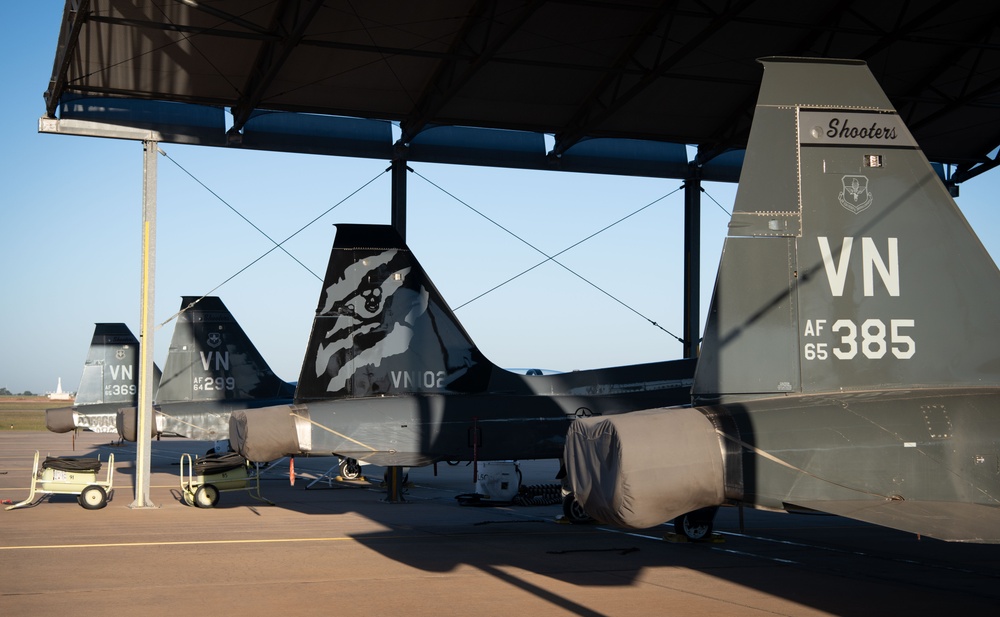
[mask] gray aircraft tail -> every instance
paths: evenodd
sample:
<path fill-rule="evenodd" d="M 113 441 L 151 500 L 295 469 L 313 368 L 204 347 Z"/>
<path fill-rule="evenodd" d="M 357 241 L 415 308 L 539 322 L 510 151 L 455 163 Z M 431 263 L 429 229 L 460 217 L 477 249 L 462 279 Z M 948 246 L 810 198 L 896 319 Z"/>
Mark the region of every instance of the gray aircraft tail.
<path fill-rule="evenodd" d="M 827 512 L 948 540 L 996 541 L 998 528 L 996 445 L 1000 360 L 996 334 L 1000 328 L 1000 273 L 865 64 L 851 60 L 769 58 L 763 61 L 764 74 L 692 390 L 695 406 L 574 421 L 566 439 L 567 482 L 586 511 L 600 521 L 643 529 L 685 515 L 679 522 L 705 519 L 695 511 L 738 502 L 762 508 Z"/>
<path fill-rule="evenodd" d="M 433 392 L 477 392 L 486 390 L 495 367 L 479 351 L 398 233 L 390 226 L 339 224 L 296 392 L 296 401 L 303 402 L 326 399 Z"/>
<path fill-rule="evenodd" d="M 133 406 L 137 405 L 138 391 L 139 342 L 125 323 L 97 323 L 85 363 L 82 376 L 73 407 L 46 410 L 46 424 L 49 430 L 56 432 L 67 432 L 76 428 L 84 428 L 114 430 L 113 422 L 107 427 L 90 426 L 86 417 L 86 408 L 98 405 L 110 405 Z M 160 371 L 154 364 L 153 389 L 154 400 L 157 394 L 156 387 L 160 380 Z"/>
<path fill-rule="evenodd" d="M 157 403 L 161 405 L 179 402 L 244 400 L 255 399 L 273 400 L 292 399 L 295 387 L 277 377 L 223 302 L 217 297 L 182 297 L 182 311 L 178 316 L 159 388 Z"/>
<path fill-rule="evenodd" d="M 139 354 L 139 343 L 125 323 L 97 323 L 95 329 L 75 401 L 75 405 L 83 405 L 109 403 L 134 404 L 137 397 Z M 154 399 L 160 375 L 159 369 L 154 367 Z"/>
<path fill-rule="evenodd" d="M 997 385 L 1000 365 L 995 336 L 1000 327 L 1000 281 L 996 264 L 984 248 L 867 67 L 861 61 L 774 58 L 763 60 L 764 77 L 706 328 L 693 391 L 697 403 L 795 394 L 936 387 Z"/>

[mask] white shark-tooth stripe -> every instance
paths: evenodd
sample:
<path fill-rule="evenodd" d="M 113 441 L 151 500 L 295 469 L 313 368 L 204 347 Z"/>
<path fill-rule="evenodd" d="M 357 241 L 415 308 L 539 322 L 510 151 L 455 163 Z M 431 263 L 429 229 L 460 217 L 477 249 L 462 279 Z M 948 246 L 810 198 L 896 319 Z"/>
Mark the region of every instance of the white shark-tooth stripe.
<path fill-rule="evenodd" d="M 404 318 L 405 322 L 412 326 L 414 325 L 419 317 L 427 313 L 429 302 L 429 294 L 425 288 L 421 286 L 420 288 L 417 302 L 413 303 L 411 309 Z"/>
<path fill-rule="evenodd" d="M 315 368 L 316 376 L 320 378 L 328 369 L 330 358 L 339 351 L 349 349 L 353 337 L 349 337 L 326 345 L 320 344 L 318 348 Z M 378 327 L 378 323 L 369 323 L 361 326 L 354 330 L 354 336 L 363 335 L 368 333 Z M 339 369 L 344 371 L 344 366 Z"/>
<path fill-rule="evenodd" d="M 398 251 L 389 250 L 365 259 L 367 265 L 360 261 L 353 263 L 345 269 L 343 277 L 326 288 L 326 297 L 322 311 L 324 314 L 330 311 L 334 305 L 342 302 L 355 293 L 368 274 L 379 267 L 390 262 Z"/>
<path fill-rule="evenodd" d="M 413 337 L 413 329 L 397 323 L 391 331 L 381 342 L 377 348 L 365 350 L 356 356 L 353 366 L 373 366 L 378 368 L 381 364 L 382 360 L 406 352 Z M 327 388 L 328 392 L 336 392 L 345 387 L 348 379 L 354 371 L 345 369 L 349 367 L 342 367 L 341 371 L 332 377 Z"/>
<path fill-rule="evenodd" d="M 349 336 L 343 339 L 327 344 L 322 343 L 318 346 L 316 360 L 314 368 L 317 377 L 321 377 L 328 367 L 329 359 L 340 350 L 346 350 L 350 341 Z M 344 330 L 352 330 L 354 325 L 359 322 L 355 317 L 348 315 L 338 315 L 335 320 L 334 327 L 326 332 L 325 337 L 328 340 L 333 333 Z"/>
<path fill-rule="evenodd" d="M 369 333 L 380 325 L 378 320 L 364 321 L 356 316 L 371 320 L 384 310 L 386 301 L 397 294 L 402 288 L 406 278 L 411 270 L 410 266 L 399 270 L 382 283 L 383 297 L 379 311 L 371 313 L 364 309 L 364 302 L 360 298 L 354 305 L 354 315 L 338 315 L 334 322 L 334 326 L 325 333 L 324 338 L 328 339 L 333 335 L 344 330 L 351 330 L 355 336 Z M 353 337 L 344 337 L 343 339 L 327 344 L 319 344 L 317 351 L 316 362 L 314 368 L 317 377 L 322 376 L 328 369 L 329 359 L 340 350 L 348 350 L 353 342 Z M 332 309 L 332 305 L 327 303 L 324 314 Z M 338 373 L 344 372 L 345 367 L 340 367 Z M 352 297 L 348 294 L 341 297 L 346 298 Z M 334 380 L 341 381 L 337 376 Z M 426 305 L 426 298 L 422 303 Z M 356 287 L 352 293 L 357 292 Z"/>
<path fill-rule="evenodd" d="M 348 380 L 356 367 L 369 365 L 379 367 L 384 359 L 408 352 L 414 333 L 414 327 L 420 316 L 426 313 L 429 300 L 429 294 L 422 286 L 420 291 L 416 292 L 417 297 L 412 303 L 412 309 L 405 315 L 403 323 L 392 324 L 390 331 L 375 347 L 366 349 L 353 358 L 353 362 L 340 368 L 337 374 L 332 377 L 326 389 L 330 392 L 335 392 L 345 387 Z M 393 294 L 397 296 L 416 293 L 407 288 L 400 288 Z M 321 364 L 325 368 L 327 364 Z"/>
<path fill-rule="evenodd" d="M 347 350 L 350 346 L 351 339 L 345 338 L 340 341 L 326 345 L 321 344 L 318 348 L 315 368 L 316 378 L 320 377 L 329 369 L 329 361 L 332 356 L 340 350 Z M 360 326 L 354 333 L 355 336 L 367 334 L 377 328 L 378 324 L 373 323 Z M 349 375 L 354 362 L 350 361 L 338 369 L 338 374 L 347 371 Z"/>

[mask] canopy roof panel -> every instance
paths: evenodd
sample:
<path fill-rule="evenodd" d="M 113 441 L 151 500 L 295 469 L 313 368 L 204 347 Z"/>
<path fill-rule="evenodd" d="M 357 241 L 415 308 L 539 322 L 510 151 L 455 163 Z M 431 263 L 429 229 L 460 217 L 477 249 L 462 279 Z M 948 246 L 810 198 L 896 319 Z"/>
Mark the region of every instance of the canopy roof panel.
<path fill-rule="evenodd" d="M 84 124 L 46 124 L 47 130 L 87 133 L 86 122 L 154 130 L 166 141 L 416 160 L 680 177 L 696 172 L 709 179 L 734 180 L 732 156 L 716 158 L 745 146 L 761 73 L 757 58 L 776 55 L 865 59 L 931 160 L 955 166 L 957 182 L 994 167 L 1000 138 L 1000 4 L 968 0 L 625 0 L 618 2 L 594 0 L 529 1 L 523 0 L 378 0 L 68 0 L 46 104 L 46 117 Z M 698 146 L 700 167 L 689 168 L 684 144 Z M 399 123 L 403 137 L 394 140 L 387 122 Z M 554 146 L 546 147 L 542 135 L 554 136 Z M 433 128 L 455 127 L 432 138 Z M 278 111 L 289 115 L 263 120 Z"/>

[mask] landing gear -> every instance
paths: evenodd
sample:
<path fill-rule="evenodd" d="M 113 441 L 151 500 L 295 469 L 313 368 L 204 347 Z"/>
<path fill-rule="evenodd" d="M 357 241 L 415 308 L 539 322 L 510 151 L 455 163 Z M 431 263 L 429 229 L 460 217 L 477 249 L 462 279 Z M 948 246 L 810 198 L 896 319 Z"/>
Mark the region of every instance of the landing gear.
<path fill-rule="evenodd" d="M 575 498 L 574 493 L 568 493 L 563 496 L 563 512 L 566 519 L 573 524 L 582 524 L 594 522 L 594 519 L 587 514 L 580 503 Z"/>
<path fill-rule="evenodd" d="M 674 519 L 675 532 L 684 536 L 691 541 L 703 541 L 709 538 L 712 534 L 714 522 L 714 518 L 718 510 L 717 506 L 697 510 L 682 515 Z"/>
<path fill-rule="evenodd" d="M 356 459 L 350 458 L 343 458 L 339 464 L 339 475 L 346 480 L 355 480 L 361 477 L 362 473 L 360 464 Z"/>

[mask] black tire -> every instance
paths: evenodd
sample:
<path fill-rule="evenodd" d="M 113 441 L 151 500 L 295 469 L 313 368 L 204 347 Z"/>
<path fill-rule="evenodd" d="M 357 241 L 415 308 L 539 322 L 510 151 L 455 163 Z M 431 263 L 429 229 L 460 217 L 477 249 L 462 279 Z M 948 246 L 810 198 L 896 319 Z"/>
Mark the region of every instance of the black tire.
<path fill-rule="evenodd" d="M 206 484 L 198 488 L 194 495 L 194 503 L 197 507 L 206 508 L 213 508 L 219 501 L 220 495 L 218 490 L 214 485 Z"/>
<path fill-rule="evenodd" d="M 350 480 L 355 480 L 361 477 L 362 472 L 360 463 L 356 459 L 350 458 L 341 459 L 339 466 L 339 474 L 343 479 Z"/>
<path fill-rule="evenodd" d="M 711 537 L 714 527 L 714 519 L 719 507 L 710 507 L 701 509 L 681 515 L 674 520 L 675 531 L 680 535 L 685 536 L 688 540 L 697 542 L 706 540 Z"/>
<path fill-rule="evenodd" d="M 587 514 L 580 503 L 576 499 L 573 493 L 564 494 L 562 505 L 565 518 L 570 522 L 574 524 L 594 523 L 594 519 Z"/>
<path fill-rule="evenodd" d="M 107 504 L 107 495 L 103 487 L 96 485 L 90 485 L 85 488 L 78 497 L 78 501 L 84 509 L 93 510 L 104 508 Z"/>

